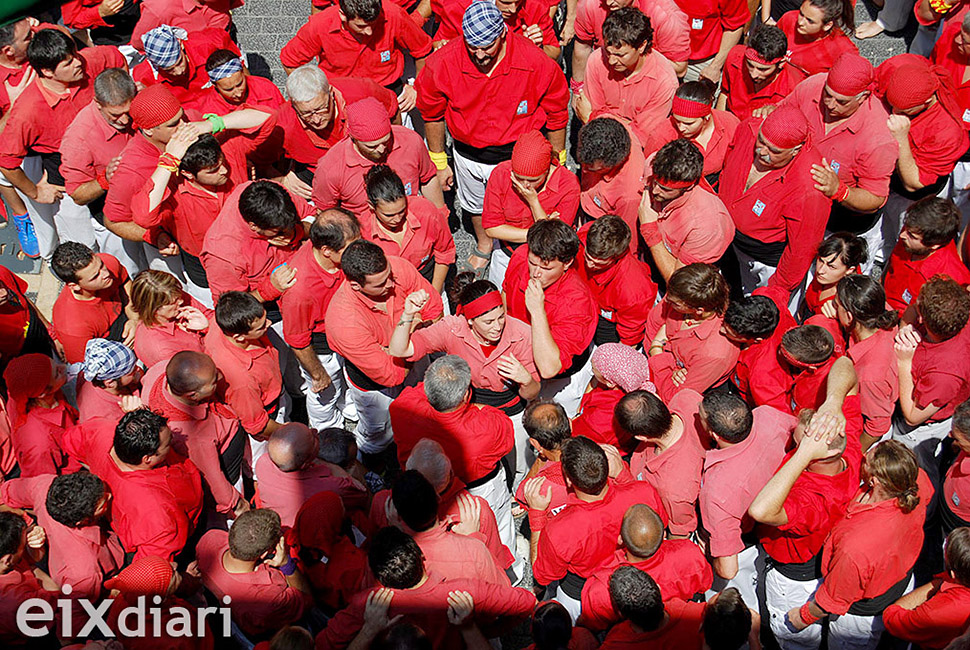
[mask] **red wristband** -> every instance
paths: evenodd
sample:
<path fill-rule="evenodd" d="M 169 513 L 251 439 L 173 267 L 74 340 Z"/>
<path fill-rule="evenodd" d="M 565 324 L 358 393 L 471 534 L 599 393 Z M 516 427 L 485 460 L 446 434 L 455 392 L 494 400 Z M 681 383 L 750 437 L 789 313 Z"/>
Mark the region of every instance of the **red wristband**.
<path fill-rule="evenodd" d="M 662 235 L 661 235 L 658 222 L 648 222 L 640 224 L 640 232 L 644 240 L 648 247 L 652 247 L 662 242 Z"/>
<path fill-rule="evenodd" d="M 816 617 L 811 613 L 810 608 L 810 602 L 806 602 L 799 610 L 799 615 L 804 623 L 807 625 L 810 625 L 820 620 L 820 617 Z"/>
<path fill-rule="evenodd" d="M 583 91 L 584 85 L 584 81 L 570 80 L 569 85 L 570 91 L 574 94 L 579 94 Z"/>
<path fill-rule="evenodd" d="M 849 188 L 844 181 L 840 181 L 840 183 L 833 198 L 834 202 L 840 202 L 844 201 L 847 197 L 849 193 Z"/>
<path fill-rule="evenodd" d="M 530 509 L 528 511 L 530 530 L 535 531 L 540 531 L 544 529 L 547 523 L 547 513 L 543 510 Z"/>
<path fill-rule="evenodd" d="M 105 171 L 100 171 L 97 175 L 96 179 L 102 189 L 107 190 L 109 189 L 109 183 Z"/>

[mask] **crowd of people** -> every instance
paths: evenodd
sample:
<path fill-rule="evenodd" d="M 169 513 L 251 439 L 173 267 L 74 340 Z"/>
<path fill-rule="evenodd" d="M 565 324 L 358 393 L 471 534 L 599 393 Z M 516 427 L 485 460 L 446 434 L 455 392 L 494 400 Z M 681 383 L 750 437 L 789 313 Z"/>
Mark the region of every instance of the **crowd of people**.
<path fill-rule="evenodd" d="M 874 64 L 857 52 L 851 0 L 580 0 L 312 0 L 309 17 L 280 51 L 284 91 L 255 73 L 238 43 L 231 12 L 242 0 L 67 0 L 57 16 L 22 17 L 0 27 L 0 203 L 26 257 L 38 258 L 64 284 L 48 317 L 30 300 L 24 280 L 0 266 L 0 646 L 44 648 L 490 649 L 530 636 L 535 649 L 970 648 L 970 6 L 960 0 L 901 2 L 922 24 L 911 52 Z M 891 26 L 867 23 L 862 38 Z M 132 628 L 139 607 L 151 624 Z"/>

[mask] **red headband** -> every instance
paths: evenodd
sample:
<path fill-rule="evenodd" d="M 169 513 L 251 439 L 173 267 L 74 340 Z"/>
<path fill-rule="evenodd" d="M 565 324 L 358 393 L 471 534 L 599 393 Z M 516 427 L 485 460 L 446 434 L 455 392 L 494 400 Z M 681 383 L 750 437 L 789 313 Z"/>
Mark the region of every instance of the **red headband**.
<path fill-rule="evenodd" d="M 679 97 L 675 95 L 672 102 L 672 113 L 682 117 L 693 118 L 706 117 L 712 113 L 712 108 L 709 104 Z"/>
<path fill-rule="evenodd" d="M 749 59 L 757 63 L 765 65 L 773 65 L 784 61 L 785 57 L 784 55 L 772 60 L 765 60 L 754 48 L 747 46 L 744 54 L 745 58 Z"/>
<path fill-rule="evenodd" d="M 791 365 L 797 368 L 812 370 L 816 370 L 825 366 L 828 360 L 822 362 L 817 364 L 812 364 L 801 361 L 797 359 L 781 344 L 778 349 L 783 358 Z"/>
<path fill-rule="evenodd" d="M 668 189 L 681 189 L 693 187 L 698 181 L 681 181 L 677 180 L 660 178 L 653 174 L 650 179 L 662 185 Z"/>
<path fill-rule="evenodd" d="M 469 319 L 474 319 L 488 312 L 497 307 L 503 305 L 501 294 L 497 291 L 491 291 L 463 305 L 458 305 L 457 314 Z"/>

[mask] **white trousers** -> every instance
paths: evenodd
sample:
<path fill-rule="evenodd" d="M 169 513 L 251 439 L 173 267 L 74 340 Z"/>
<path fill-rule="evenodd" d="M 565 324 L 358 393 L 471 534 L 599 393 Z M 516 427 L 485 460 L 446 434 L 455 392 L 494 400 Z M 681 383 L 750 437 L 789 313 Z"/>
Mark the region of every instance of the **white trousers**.
<path fill-rule="evenodd" d="M 590 358 L 587 360 L 583 367 L 571 376 L 558 379 L 543 380 L 539 394 L 540 398 L 552 400 L 561 405 L 571 419 L 577 415 L 582 398 L 593 375 Z"/>
<path fill-rule="evenodd" d="M 879 642 L 885 629 L 881 615 L 876 617 L 847 614 L 840 616 L 831 616 L 829 622 L 828 650 L 874 650 Z"/>
<path fill-rule="evenodd" d="M 303 378 L 302 392 L 306 395 L 309 426 L 320 431 L 330 427 L 343 428 L 343 405 L 346 399 L 346 384 L 344 380 L 342 359 L 335 353 L 316 355 L 331 380 L 331 385 L 325 390 L 315 393 L 311 390 L 312 384 L 312 379 L 307 371 L 300 365 L 300 371 Z"/>
<path fill-rule="evenodd" d="M 467 488 L 470 494 L 483 498 L 488 504 L 495 516 L 500 540 L 509 550 L 515 559 L 513 566 L 517 576 L 521 577 L 523 561 L 516 555 L 515 532 L 514 520 L 511 511 L 511 494 L 507 486 L 506 473 L 503 466 L 497 473 L 495 477 L 480 485 Z"/>
<path fill-rule="evenodd" d="M 494 242 L 493 251 L 489 267 L 487 279 L 501 291 L 509 263 L 511 258 L 500 246 L 500 240 L 495 239 Z"/>
<path fill-rule="evenodd" d="M 382 451 L 393 441 L 393 432 L 389 416 L 389 405 L 400 393 L 403 387 L 401 385 L 380 390 L 362 390 L 347 380 L 347 393 L 353 401 L 357 409 L 358 423 L 355 432 L 358 448 L 361 453 L 374 454 Z"/>
<path fill-rule="evenodd" d="M 140 271 L 149 267 L 146 259 L 144 243 L 126 240 L 113 233 L 95 220 L 93 226 L 96 241 L 100 251 L 115 256 L 132 278 Z"/>
<path fill-rule="evenodd" d="M 745 549 L 738 554 L 738 571 L 734 578 L 727 580 L 715 575 L 712 589 L 707 592 L 708 600 L 715 594 L 729 587 L 736 587 L 748 607 L 756 611 L 760 611 L 757 593 L 758 571 L 757 562 L 760 550 L 758 546 L 754 545 Z"/>
<path fill-rule="evenodd" d="M 914 452 L 920 464 L 938 492 L 942 481 L 941 472 L 943 441 L 948 435 L 952 427 L 952 418 L 937 422 L 925 423 L 916 427 L 908 426 L 903 419 L 897 415 L 893 419 L 892 439 L 901 442 Z"/>
<path fill-rule="evenodd" d="M 455 183 L 457 198 L 462 209 L 478 216 L 483 212 L 485 189 L 488 179 L 492 171 L 497 165 L 488 164 L 476 162 L 461 155 L 456 148 L 453 152 Z"/>
<path fill-rule="evenodd" d="M 581 601 L 574 598 L 565 593 L 561 588 L 557 581 L 548 587 L 546 594 L 546 599 L 551 599 L 560 603 L 566 610 L 569 614 L 574 626 L 581 612 Z"/>
<path fill-rule="evenodd" d="M 791 631 L 786 624 L 786 615 L 793 608 L 801 606 L 813 596 L 821 580 L 798 581 L 788 578 L 775 569 L 768 568 L 765 575 L 765 590 L 766 606 L 769 613 L 771 629 L 783 650 L 814 650 L 820 647 L 822 632 L 822 624 L 813 624 L 798 632 Z"/>
<path fill-rule="evenodd" d="M 165 256 L 161 255 L 157 248 L 147 243 L 143 243 L 144 253 L 148 268 L 170 273 L 178 279 L 187 293 L 208 308 L 212 309 L 214 305 L 210 289 L 198 286 L 190 279 L 184 268 L 181 255 Z"/>
<path fill-rule="evenodd" d="M 754 289 L 765 286 L 776 271 L 776 267 L 769 266 L 758 261 L 734 247 L 740 269 L 741 287 L 744 295 L 750 295 Z"/>

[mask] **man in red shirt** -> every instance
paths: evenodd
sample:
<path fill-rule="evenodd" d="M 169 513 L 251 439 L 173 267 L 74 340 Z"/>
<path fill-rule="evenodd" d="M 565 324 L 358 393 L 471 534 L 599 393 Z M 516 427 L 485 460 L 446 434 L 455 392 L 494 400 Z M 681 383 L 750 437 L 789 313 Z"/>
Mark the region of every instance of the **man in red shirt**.
<path fill-rule="evenodd" d="M 765 116 L 769 111 L 769 107 L 779 104 L 797 84 L 797 80 L 791 76 L 786 66 L 785 56 L 788 49 L 787 39 L 782 31 L 774 25 L 762 25 L 754 30 L 747 44 L 735 46 L 728 52 L 721 81 L 721 91 L 715 108 L 729 111 L 742 120 L 754 116 Z"/>
<path fill-rule="evenodd" d="M 597 325 L 597 308 L 595 298 L 578 273 L 572 267 L 580 246 L 579 238 L 569 226 L 558 220 L 542 220 L 529 229 L 526 246 L 516 251 L 510 262 L 503 286 L 503 290 L 509 315 L 531 324 L 533 348 L 537 369 L 543 380 L 541 394 L 548 398 L 555 398 L 571 416 L 575 415 L 592 373 L 589 361 L 590 347 Z"/>
<path fill-rule="evenodd" d="M 907 209 L 899 239 L 888 262 L 883 281 L 889 306 L 903 313 L 910 309 L 924 284 L 932 277 L 939 274 L 946 275 L 964 286 L 970 284 L 970 272 L 959 257 L 954 241 L 960 226 L 961 216 L 960 211 L 950 200 L 929 196 L 915 202 Z M 903 317 L 907 321 L 912 321 L 914 315 L 910 312 Z"/>
<path fill-rule="evenodd" d="M 944 533 L 959 527 L 970 527 L 970 403 L 964 402 L 955 410 L 949 436 L 952 440 L 953 450 L 958 453 L 946 474 L 943 485 L 941 516 Z"/>
<path fill-rule="evenodd" d="M 141 393 L 141 381 L 144 373 L 133 351 L 122 343 L 98 338 L 88 339 L 81 370 L 75 385 L 79 423 L 97 416 L 119 420 L 126 412 L 142 406 Z"/>
<path fill-rule="evenodd" d="M 56 346 L 50 336 L 53 329 L 51 325 L 27 294 L 28 286 L 24 280 L 5 267 L 0 267 L 0 369 L 15 356 L 37 352 L 52 356 Z"/>
<path fill-rule="evenodd" d="M 585 220 L 596 219 L 607 214 L 613 214 L 621 217 L 634 233 L 637 229 L 637 212 L 643 188 L 644 159 L 640 142 L 620 121 L 611 117 L 599 117 L 589 121 L 580 129 L 576 158 L 581 167 L 581 209 Z M 636 242 L 631 241 L 631 252 L 636 252 Z"/>
<path fill-rule="evenodd" d="M 196 554 L 203 585 L 220 601 L 226 597 L 231 598 L 231 617 L 246 635 L 256 636 L 269 634 L 284 626 L 296 623 L 314 603 L 311 586 L 291 555 L 283 534 L 279 515 L 269 509 L 256 509 L 241 514 L 228 532 L 216 529 L 207 531 L 198 542 Z"/>
<path fill-rule="evenodd" d="M 141 16 L 133 31 L 131 41 L 132 46 L 140 52 L 143 48 L 142 37 L 148 31 L 161 25 L 168 25 L 182 29 L 188 32 L 196 32 L 208 28 L 216 28 L 230 33 L 234 29 L 231 16 L 231 10 L 242 6 L 242 0 L 183 0 L 176 2 L 165 0 L 141 0 Z"/>
<path fill-rule="evenodd" d="M 61 595 L 58 586 L 47 573 L 34 565 L 45 558 L 45 531 L 39 526 L 28 526 L 22 515 L 12 512 L 0 512 L 0 598 L 0 642 L 10 647 L 24 645 L 25 636 L 19 624 L 24 622 L 20 612 L 24 605 L 30 606 L 38 600 L 44 601 L 53 613 Z M 59 614 L 46 625 L 52 639 L 59 628 L 60 618 Z M 43 631 L 45 627 L 33 622 L 30 629 Z"/>
<path fill-rule="evenodd" d="M 656 266 L 665 281 L 680 267 L 697 262 L 715 264 L 721 259 L 734 237 L 734 224 L 728 211 L 721 200 L 707 187 L 701 187 L 700 182 L 703 175 L 704 157 L 696 145 L 684 138 L 678 138 L 664 145 L 653 158 L 648 169 L 647 187 L 638 210 L 640 232 Z"/>
<path fill-rule="evenodd" d="M 205 61 L 205 69 L 212 87 L 207 89 L 199 101 L 198 106 L 204 113 L 212 112 L 221 115 L 246 107 L 261 108 L 270 111 L 279 111 L 285 103 L 282 94 L 273 82 L 265 77 L 251 75 L 242 58 L 231 49 L 217 49 Z"/>
<path fill-rule="evenodd" d="M 551 516 L 557 514 L 566 506 L 568 494 L 561 466 L 562 448 L 564 443 L 572 437 L 571 422 L 561 405 L 554 402 L 538 400 L 531 403 L 523 414 L 523 426 L 529 436 L 529 443 L 536 459 L 525 478 L 516 489 L 515 499 L 522 507 L 529 509 L 530 528 L 534 531 L 547 521 L 544 510 L 532 514 L 533 504 L 528 497 L 550 499 L 546 509 Z M 531 553 L 535 553 L 534 546 Z"/>
<path fill-rule="evenodd" d="M 705 77 L 716 83 L 720 82 L 727 57 L 732 48 L 739 43 L 743 31 L 751 16 L 747 3 L 739 0 L 679 0 L 677 4 L 687 15 L 690 27 L 690 53 L 687 70 L 684 79 L 691 82 Z"/>
<path fill-rule="evenodd" d="M 523 36 L 508 32 L 501 11 L 492 3 L 473 3 L 466 9 L 463 20 L 463 40 L 455 39 L 431 55 L 416 81 L 417 105 L 424 120 L 429 150 L 444 190 L 456 185 L 458 201 L 471 220 L 477 242 L 476 263 L 469 263 L 477 270 L 485 267 L 493 246 L 481 223 L 487 179 L 497 164 L 510 158 L 515 140 L 533 129 L 545 129 L 555 154 L 564 157 L 568 94 L 565 78 L 557 65 Z M 454 171 L 449 167 L 445 150 L 445 126 L 454 139 Z"/>
<path fill-rule="evenodd" d="M 512 32 L 521 31 L 523 35 L 546 53 L 553 61 L 558 61 L 561 50 L 559 39 L 554 29 L 548 3 L 541 0 L 497 0 L 496 5 L 502 13 L 507 26 Z"/>

